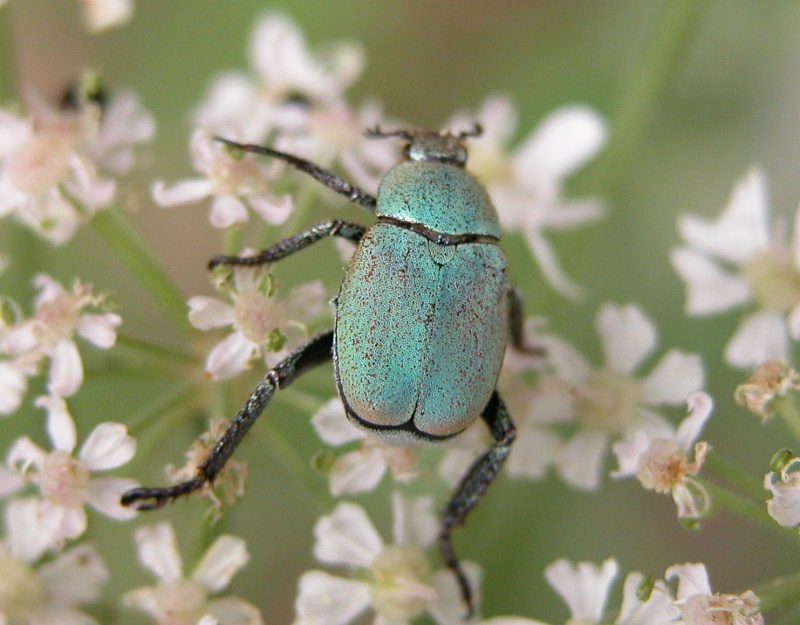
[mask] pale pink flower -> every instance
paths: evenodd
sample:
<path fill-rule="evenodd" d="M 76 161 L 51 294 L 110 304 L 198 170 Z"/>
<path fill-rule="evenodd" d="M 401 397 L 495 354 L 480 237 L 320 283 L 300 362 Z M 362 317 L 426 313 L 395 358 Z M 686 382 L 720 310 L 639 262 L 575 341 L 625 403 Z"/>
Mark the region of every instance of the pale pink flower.
<path fill-rule="evenodd" d="M 32 318 L 22 321 L 8 331 L 3 338 L 3 349 L 28 367 L 33 367 L 46 357 L 50 360 L 48 380 L 48 389 L 51 394 L 66 397 L 73 395 L 83 383 L 83 365 L 79 350 L 74 340 L 76 334 L 102 349 L 110 349 L 116 343 L 116 329 L 122 322 L 121 317 L 114 313 L 86 312 L 86 309 L 101 309 L 105 304 L 105 297 L 94 295 L 92 286 L 75 280 L 71 293 L 47 274 L 38 274 L 34 279 L 34 284 L 40 291 L 34 301 L 35 310 Z"/>
<path fill-rule="evenodd" d="M 361 507 L 350 503 L 340 503 L 331 514 L 321 517 L 315 528 L 314 555 L 323 563 L 336 566 L 344 565 L 356 574 L 354 579 L 335 576 L 321 570 L 307 571 L 299 579 L 299 593 L 296 603 L 296 625 L 345 625 L 370 608 L 375 612 L 377 623 L 404 625 L 427 611 L 440 625 L 454 625 L 464 622 L 465 608 L 453 574 L 448 570 L 433 572 L 423 549 L 433 542 L 438 532 L 438 521 L 432 511 L 432 498 L 406 499 L 395 492 L 393 499 L 394 521 L 394 543 L 386 545 Z M 465 562 L 464 567 L 476 589 L 479 571 L 475 565 Z"/>
<path fill-rule="evenodd" d="M 83 14 L 87 29 L 92 32 L 98 32 L 123 25 L 131 19 L 133 12 L 133 0 L 80 0 L 83 7 Z"/>
<path fill-rule="evenodd" d="M 39 522 L 55 543 L 79 537 L 87 528 L 87 519 L 84 506 L 88 504 L 101 513 L 117 520 L 127 520 L 136 516 L 136 511 L 120 504 L 120 496 L 128 490 L 139 486 L 137 481 L 126 478 L 93 478 L 93 473 L 106 471 L 126 464 L 135 455 L 136 443 L 123 424 L 110 422 L 100 424 L 91 432 L 75 457 L 73 455 L 77 442 L 75 423 L 68 411 L 66 403 L 62 398 L 42 396 L 35 403 L 47 411 L 47 431 L 54 450 L 48 453 L 27 437 L 18 438 L 7 455 L 7 468 L 24 479 L 16 484 L 21 488 L 28 481 L 39 488 L 42 500 Z"/>
<path fill-rule="evenodd" d="M 768 473 L 764 478 L 764 488 L 772 492 L 772 498 L 767 503 L 767 510 L 771 517 L 781 525 L 787 527 L 795 527 L 800 526 L 800 458 L 795 457 L 784 463 L 780 470 Z"/>
<path fill-rule="evenodd" d="M 229 585 L 232 577 L 248 563 L 250 556 L 242 539 L 228 534 L 221 535 L 211 544 L 189 576 L 184 576 L 182 560 L 177 548 L 175 534 L 171 524 L 164 522 L 153 525 L 140 527 L 135 534 L 140 562 L 158 578 L 158 585 L 139 588 L 126 593 L 123 599 L 125 604 L 147 613 L 160 625 L 194 625 L 209 615 L 220 625 L 260 625 L 263 621 L 259 610 L 251 604 L 237 597 L 219 597 L 219 593 Z"/>

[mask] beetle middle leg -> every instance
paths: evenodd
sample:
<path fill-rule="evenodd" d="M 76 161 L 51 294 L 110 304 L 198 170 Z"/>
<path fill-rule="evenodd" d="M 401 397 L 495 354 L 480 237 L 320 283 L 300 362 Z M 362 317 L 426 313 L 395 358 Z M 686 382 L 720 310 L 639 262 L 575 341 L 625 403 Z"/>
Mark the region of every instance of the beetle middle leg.
<path fill-rule="evenodd" d="M 474 611 L 472 592 L 470 584 L 453 549 L 451 535 L 453 529 L 462 525 L 469 511 L 476 505 L 498 473 L 510 452 L 512 443 L 516 435 L 516 431 L 504 402 L 495 389 L 481 416 L 489 427 L 494 441 L 492 446 L 474 462 L 465 475 L 443 511 L 439 539 L 439 543 L 445 563 L 455 574 L 464 600 L 468 608 L 468 619 Z"/>
<path fill-rule="evenodd" d="M 532 356 L 546 356 L 546 350 L 543 346 L 527 343 L 524 337 L 524 318 L 522 297 L 519 292 L 515 287 L 511 286 L 508 290 L 509 308 L 508 306 L 509 324 L 509 332 L 511 341 L 514 348 L 523 353 Z"/>
<path fill-rule="evenodd" d="M 305 248 L 328 236 L 338 236 L 357 244 L 366 232 L 366 226 L 342 220 L 336 219 L 319 223 L 293 236 L 278 242 L 270 247 L 253 256 L 222 256 L 214 258 L 209 262 L 209 269 L 213 269 L 220 265 L 251 266 L 257 266 L 277 261 Z"/>
<path fill-rule="evenodd" d="M 266 373 L 265 377 L 256 387 L 229 427 L 200 468 L 195 478 L 169 487 L 142 487 L 129 490 L 122 495 L 121 502 L 125 506 L 136 504 L 138 510 L 150 510 L 159 508 L 170 501 L 198 490 L 207 484 L 213 482 L 250 428 L 261 414 L 276 389 L 285 388 L 301 374 L 309 369 L 326 361 L 332 357 L 333 331 L 329 331 L 313 338 Z"/>

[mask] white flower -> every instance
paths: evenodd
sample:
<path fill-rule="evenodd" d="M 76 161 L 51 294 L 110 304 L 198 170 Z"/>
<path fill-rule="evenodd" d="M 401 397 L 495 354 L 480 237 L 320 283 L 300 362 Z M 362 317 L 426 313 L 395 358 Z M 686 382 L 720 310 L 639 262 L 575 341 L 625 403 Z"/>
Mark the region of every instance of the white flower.
<path fill-rule="evenodd" d="M 116 196 L 116 181 L 102 175 L 100 170 L 104 168 L 116 173 L 127 171 L 133 163 L 132 148 L 136 144 L 148 141 L 154 132 L 153 120 L 128 93 L 113 98 L 103 107 L 85 95 L 79 94 L 77 105 L 54 108 L 39 100 L 30 102 L 31 114 L 25 118 L 0 109 L 0 217 L 11 214 L 53 244 L 63 244 L 71 238 L 80 224 L 88 220 L 98 210 L 109 206 Z M 123 160 L 127 162 L 127 168 L 121 166 Z"/>
<path fill-rule="evenodd" d="M 616 560 L 608 559 L 599 567 L 589 562 L 581 562 L 575 565 L 562 558 L 545 568 L 545 576 L 550 584 L 562 597 L 570 609 L 571 617 L 568 623 L 578 625 L 600 625 L 610 621 L 604 620 L 609 591 L 618 571 Z M 672 622 L 680 613 L 673 605 L 672 596 L 663 581 L 655 581 L 646 601 L 639 600 L 637 594 L 645 578 L 641 573 L 633 572 L 625 578 L 622 604 L 613 623 L 617 625 L 665 625 Z M 542 622 L 518 617 L 497 617 L 485 621 L 480 625 L 548 625 Z"/>
<path fill-rule="evenodd" d="M 708 494 L 702 485 L 691 477 L 699 472 L 708 450 L 708 444 L 704 442 L 695 442 L 712 411 L 712 400 L 706 393 L 699 392 L 691 394 L 687 401 L 690 413 L 674 431 L 670 426 L 663 432 L 641 430 L 629 431 L 624 440 L 616 443 L 611 447 L 619 462 L 619 469 L 611 473 L 612 477 L 618 478 L 636 476 L 644 488 L 661 493 L 671 493 L 678 508 L 678 518 L 699 518 L 707 512 L 710 503 Z M 687 456 L 694 442 L 694 461 L 690 462 Z"/>
<path fill-rule="evenodd" d="M 140 562 L 156 576 L 159 582 L 157 586 L 143 587 L 127 592 L 123 599 L 126 604 L 147 613 L 160 625 L 194 625 L 207 615 L 213 617 L 219 625 L 262 625 L 261 611 L 249 603 L 237 597 L 209 598 L 226 588 L 235 574 L 246 565 L 250 558 L 243 539 L 227 534 L 221 535 L 211 544 L 188 578 L 184 577 L 182 561 L 176 545 L 174 530 L 168 522 L 140 527 L 135 534 Z"/>
<path fill-rule="evenodd" d="M 771 491 L 772 497 L 767 503 L 767 509 L 770 516 L 781 525 L 787 527 L 795 527 L 800 526 L 800 470 L 800 458 L 795 457 L 785 462 L 779 471 L 767 473 L 764 478 L 764 488 Z"/>
<path fill-rule="evenodd" d="M 33 625 L 48 625 L 56 622 L 62 625 L 81 625 L 96 624 L 95 620 L 77 607 L 95 601 L 101 597 L 102 589 L 108 581 L 109 574 L 98 552 L 92 545 L 79 545 L 60 554 L 46 564 L 36 566 L 36 561 L 48 545 L 41 540 L 36 519 L 39 513 L 39 502 L 31 497 L 10 501 L 5 510 L 7 535 L 0 545 L 0 622 Z"/>
<path fill-rule="evenodd" d="M 305 324 L 322 311 L 325 294 L 321 282 L 317 281 L 299 286 L 290 290 L 285 298 L 276 297 L 271 278 L 264 268 L 235 268 L 233 276 L 232 304 L 210 297 L 199 296 L 189 299 L 189 320 L 194 327 L 205 330 L 233 325 L 234 332 L 212 349 L 206 361 L 206 370 L 214 380 L 230 379 L 246 369 L 253 358 L 265 355 L 268 367 L 276 364 L 301 343 L 308 335 Z M 245 250 L 244 255 L 249 255 L 253 252 Z"/>
<path fill-rule="evenodd" d="M 371 435 L 350 423 L 346 416 L 341 400 L 337 397 L 325 403 L 312 418 L 311 422 L 320 438 L 329 445 L 340 446 L 357 440 L 361 443 L 358 449 L 338 456 L 327 469 L 330 491 L 333 496 L 361 493 L 371 491 L 378 485 L 389 468 L 394 479 L 406 483 L 418 475 L 416 447 L 385 444 L 379 437 Z"/>
<path fill-rule="evenodd" d="M 192 135 L 190 145 L 194 166 L 204 177 L 185 179 L 168 188 L 162 180 L 154 183 L 152 190 L 154 200 L 161 208 L 197 202 L 208 197 L 213 197 L 208 220 L 214 228 L 225 228 L 248 220 L 248 207 L 269 223 L 275 225 L 282 223 L 287 219 L 292 209 L 292 201 L 288 195 L 278 198 L 269 192 L 268 187 L 274 176 L 270 172 L 276 171 L 275 162 L 268 166 L 264 161 L 251 154 L 235 154 L 220 142 L 216 141 L 204 130 L 197 130 Z"/>
<path fill-rule="evenodd" d="M 665 574 L 667 579 L 678 578 L 677 600 L 676 604 L 680 609 L 680 619 L 673 622 L 677 625 L 715 625 L 722 623 L 733 625 L 764 625 L 764 620 L 759 610 L 759 599 L 750 589 L 739 595 L 716 593 L 712 594 L 705 565 L 689 563 L 670 567 Z"/>
<path fill-rule="evenodd" d="M 682 404 L 688 395 L 704 386 L 704 370 L 699 356 L 675 350 L 668 351 L 655 365 L 648 375 L 641 377 L 635 374 L 657 345 L 657 332 L 652 323 L 637 305 L 629 304 L 623 307 L 606 304 L 596 314 L 596 326 L 602 342 L 606 365 L 595 369 L 572 345 L 553 335 L 541 335 L 536 339 L 544 346 L 555 380 L 545 377 L 539 387 L 538 403 L 543 409 L 551 431 L 560 423 L 573 422 L 580 428 L 568 441 L 553 449 L 558 443 L 553 440 L 548 442 L 546 450 L 562 478 L 571 486 L 592 490 L 599 486 L 603 461 L 611 438 L 617 438 L 638 430 L 659 433 L 671 431 L 668 422 L 655 410 L 661 406 L 676 406 Z M 522 444 L 512 455 L 515 474 L 525 474 L 524 465 L 532 462 L 537 470 L 528 473 L 534 477 L 540 475 L 542 460 L 534 455 L 542 448 L 542 444 Z M 526 427 L 522 418 L 519 426 L 523 434 Z"/>
<path fill-rule="evenodd" d="M 322 563 L 348 566 L 356 575 L 355 579 L 341 578 L 320 570 L 308 571 L 301 576 L 296 604 L 297 618 L 294 625 L 346 625 L 369 607 L 377 613 L 376 623 L 399 625 L 408 623 L 427 611 L 441 625 L 463 623 L 465 609 L 453 574 L 446 570 L 433 573 L 423 549 L 432 543 L 438 533 L 438 522 L 431 510 L 433 503 L 431 498 L 406 499 L 395 492 L 393 499 L 394 521 L 394 544 L 385 545 L 361 506 L 349 503 L 339 503 L 331 515 L 321 517 L 315 528 L 314 554 Z M 464 567 L 473 585 L 477 588 L 478 569 L 466 562 Z"/>
<path fill-rule="evenodd" d="M 12 361 L 0 361 L 0 415 L 8 415 L 13 413 L 20 407 L 23 398 L 27 390 L 27 375 L 19 363 Z"/>
<path fill-rule="evenodd" d="M 51 394 L 66 397 L 73 395 L 83 383 L 83 367 L 80 354 L 74 340 L 76 334 L 103 349 L 109 349 L 116 342 L 116 328 L 123 322 L 119 315 L 112 313 L 87 313 L 84 309 L 101 307 L 104 303 L 104 297 L 93 294 L 91 285 L 75 281 L 71 292 L 64 289 L 57 281 L 45 274 L 39 274 L 34 279 L 34 284 L 40 291 L 34 302 L 35 308 L 33 318 L 21 322 L 7 332 L 3 340 L 5 350 L 30 366 L 34 365 L 47 356 L 50 360 L 48 389 Z"/>
<path fill-rule="evenodd" d="M 756 310 L 745 317 L 724 350 L 726 363 L 738 368 L 749 368 L 770 360 L 786 360 L 789 335 L 796 339 L 800 337 L 800 211 L 796 212 L 794 233 L 790 242 L 785 240 L 783 224 L 776 224 L 770 233 L 766 180 L 760 169 L 753 167 L 735 185 L 727 205 L 717 219 L 712 221 L 689 215 L 682 216 L 677 224 L 687 245 L 671 250 L 671 260 L 674 268 L 686 283 L 687 295 L 685 308 L 688 315 L 708 315 L 743 306 Z"/>
<path fill-rule="evenodd" d="M 92 32 L 98 32 L 122 25 L 130 20 L 133 13 L 133 0 L 80 0 L 83 7 L 84 19 L 88 30 Z"/>
<path fill-rule="evenodd" d="M 88 504 L 106 516 L 119 520 L 128 520 L 137 512 L 118 503 L 123 492 L 140 485 L 135 480 L 124 478 L 94 478 L 92 473 L 116 468 L 128 462 L 135 455 L 136 443 L 123 424 L 109 422 L 98 425 L 89 435 L 76 456 L 72 457 L 77 441 L 75 425 L 63 398 L 43 396 L 37 399 L 36 405 L 48 410 L 47 429 L 54 450 L 48 453 L 27 437 L 18 438 L 10 450 L 7 459 L 8 468 L 38 486 L 43 500 L 39 520 L 43 529 L 57 542 L 79 537 L 86 530 L 87 520 L 84 505 Z"/>
<path fill-rule="evenodd" d="M 521 232 L 549 283 L 562 294 L 573 299 L 581 297 L 582 289 L 570 280 L 561 268 L 551 247 L 544 235 L 545 231 L 571 229 L 598 219 L 604 215 L 603 205 L 597 200 L 565 200 L 562 196 L 563 182 L 597 153 L 605 143 L 607 132 L 604 120 L 594 110 L 584 106 L 568 106 L 558 109 L 546 117 L 532 133 L 511 153 L 508 147 L 516 122 L 516 114 L 509 100 L 501 95 L 488 98 L 476 118 L 462 114 L 450 122 L 450 128 L 457 130 L 468 128 L 477 120 L 483 128 L 483 136 L 470 140 L 467 168 L 485 184 L 496 207 L 504 230 Z"/>

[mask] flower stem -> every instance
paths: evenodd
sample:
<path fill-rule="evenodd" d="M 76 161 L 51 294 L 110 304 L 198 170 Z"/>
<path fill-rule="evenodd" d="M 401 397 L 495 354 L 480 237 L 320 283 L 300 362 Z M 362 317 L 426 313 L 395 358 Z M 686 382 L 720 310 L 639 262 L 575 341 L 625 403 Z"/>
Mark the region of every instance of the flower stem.
<path fill-rule="evenodd" d="M 729 458 L 712 449 L 710 453 L 706 456 L 705 466 L 709 469 L 732 485 L 738 488 L 748 495 L 758 499 L 763 499 L 765 494 L 763 486 L 760 480 L 754 479 L 752 474 L 744 469 Z"/>
<path fill-rule="evenodd" d="M 637 59 L 633 74 L 625 82 L 625 88 L 612 116 L 610 140 L 592 172 L 585 180 L 587 189 L 612 194 L 622 181 L 622 175 L 628 168 L 646 130 L 654 115 L 655 109 L 681 62 L 690 38 L 706 3 L 695 0 L 674 0 L 663 4 L 663 11 L 656 21 L 655 31 L 649 39 L 650 43 L 641 60 Z"/>
<path fill-rule="evenodd" d="M 773 400 L 772 404 L 777 413 L 779 414 L 796 439 L 800 442 L 800 412 L 793 400 L 791 395 L 781 397 L 777 397 Z"/>
<path fill-rule="evenodd" d="M 122 261 L 137 278 L 145 288 L 162 307 L 168 316 L 185 334 L 192 328 L 188 322 L 186 301 L 175 284 L 163 268 L 147 244 L 118 210 L 111 209 L 97 213 L 91 222 L 110 248 L 116 252 Z"/>
<path fill-rule="evenodd" d="M 750 520 L 765 526 L 782 535 L 797 538 L 798 534 L 796 528 L 785 528 L 778 525 L 776 521 L 770 517 L 764 503 L 755 503 L 727 489 L 702 479 L 695 478 L 703 485 L 709 494 L 713 504 L 725 508 Z"/>

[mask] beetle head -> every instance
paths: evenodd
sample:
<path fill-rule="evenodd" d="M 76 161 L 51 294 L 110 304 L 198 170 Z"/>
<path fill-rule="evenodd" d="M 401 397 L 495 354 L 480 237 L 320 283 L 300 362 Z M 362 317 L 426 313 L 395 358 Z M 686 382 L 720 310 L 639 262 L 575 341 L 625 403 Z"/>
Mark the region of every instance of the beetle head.
<path fill-rule="evenodd" d="M 476 123 L 472 130 L 461 132 L 455 135 L 449 132 L 424 131 L 420 130 L 412 132 L 400 130 L 386 132 L 377 127 L 366 132 L 366 136 L 375 138 L 392 137 L 399 137 L 407 141 L 404 151 L 404 155 L 407 160 L 418 162 L 444 163 L 464 167 L 467 159 L 467 150 L 462 141 L 467 138 L 480 136 L 482 129 L 480 125 Z"/>

